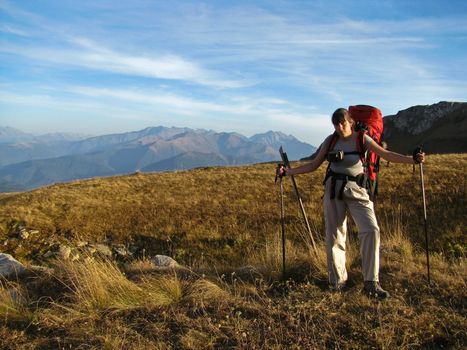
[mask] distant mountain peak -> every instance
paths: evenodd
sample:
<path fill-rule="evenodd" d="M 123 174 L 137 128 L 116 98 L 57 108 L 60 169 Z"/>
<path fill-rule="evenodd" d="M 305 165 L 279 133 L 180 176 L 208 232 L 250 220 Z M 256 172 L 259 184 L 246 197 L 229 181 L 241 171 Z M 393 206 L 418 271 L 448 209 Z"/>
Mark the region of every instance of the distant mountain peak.
<path fill-rule="evenodd" d="M 266 143 L 270 145 L 276 145 L 282 142 L 295 140 L 298 141 L 294 136 L 290 135 L 286 135 L 285 133 L 278 131 L 273 131 L 271 130 L 264 133 L 256 134 L 251 137 L 250 138 L 251 141 L 255 142 L 259 142 Z"/>
<path fill-rule="evenodd" d="M 267 145 L 273 149 L 278 153 L 279 147 L 283 146 L 289 157 L 289 159 L 294 160 L 299 159 L 310 156 L 317 148 L 306 143 L 300 141 L 292 135 L 287 135 L 283 132 L 270 130 L 265 133 L 257 134 L 250 137 L 250 141 L 261 144 Z"/>
<path fill-rule="evenodd" d="M 12 127 L 7 126 L 5 127 L 0 127 L 0 143 L 8 143 L 25 142 L 29 142 L 34 141 L 35 137 L 35 136 L 29 133 L 24 132 Z"/>

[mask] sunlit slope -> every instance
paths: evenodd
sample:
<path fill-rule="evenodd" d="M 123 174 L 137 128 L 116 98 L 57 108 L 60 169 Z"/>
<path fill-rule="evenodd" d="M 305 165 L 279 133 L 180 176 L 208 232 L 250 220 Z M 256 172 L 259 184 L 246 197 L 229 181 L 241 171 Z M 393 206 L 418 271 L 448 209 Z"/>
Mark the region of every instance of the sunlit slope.
<path fill-rule="evenodd" d="M 273 236 L 279 234 L 280 227 L 279 206 L 279 186 L 274 184 L 274 163 L 250 166 L 201 168 L 188 171 L 160 173 L 138 173 L 127 176 L 100 178 L 55 185 L 24 193 L 4 194 L 0 197 L 0 225 L 4 239 L 13 226 L 20 224 L 39 231 L 39 235 L 51 240 L 67 240 L 108 241 L 129 244 L 146 244 L 146 253 L 173 252 L 177 249 L 180 258 L 196 257 L 202 254 L 229 260 L 241 259 L 246 250 L 255 249 Z M 443 251 L 457 244 L 465 247 L 466 202 L 465 181 L 467 154 L 429 156 L 424 168 L 428 216 L 428 229 L 432 250 Z M 422 199 L 420 185 L 419 168 L 408 165 L 388 164 L 383 160 L 381 168 L 380 191 L 376 206 L 384 240 L 385 230 L 399 222 L 404 226 L 404 234 L 420 247 L 424 241 Z M 325 168 L 324 164 L 317 172 L 296 177 L 317 240 L 321 240 L 324 232 L 322 220 L 322 184 Z M 286 199 L 286 217 L 289 240 L 299 240 L 304 230 L 299 210 L 289 179 L 285 178 Z M 28 254 L 26 246 L 16 250 L 6 244 L 4 250 L 14 254 Z"/>

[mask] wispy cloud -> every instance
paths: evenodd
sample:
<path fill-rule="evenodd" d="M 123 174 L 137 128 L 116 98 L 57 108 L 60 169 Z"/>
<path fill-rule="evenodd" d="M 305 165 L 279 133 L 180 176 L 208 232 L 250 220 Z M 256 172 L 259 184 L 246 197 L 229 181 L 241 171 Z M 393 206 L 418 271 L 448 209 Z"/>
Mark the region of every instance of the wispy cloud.
<path fill-rule="evenodd" d="M 250 85 L 251 82 L 223 79 L 220 73 L 201 67 L 201 65 L 177 55 L 167 54 L 155 57 L 134 56 L 108 49 L 87 39 L 76 38 L 70 41 L 76 48 L 63 49 L 36 47 L 21 47 L 4 43 L 0 51 L 27 57 L 39 61 L 58 63 L 64 66 L 77 66 L 95 70 L 152 78 L 184 81 L 188 83 L 193 83 L 223 88 L 236 88 Z"/>
<path fill-rule="evenodd" d="M 104 47 L 100 44 L 85 38 L 71 38 L 70 42 L 83 49 L 87 50 L 75 58 L 74 63 L 80 65 L 85 65 L 92 68 L 137 75 L 156 78 L 180 80 L 202 84 L 228 88 L 244 86 L 244 82 L 222 79 L 219 73 L 208 69 L 202 68 L 201 65 L 177 55 L 171 54 L 162 55 L 158 57 L 146 57 L 143 55 L 130 55 L 112 50 Z"/>
<path fill-rule="evenodd" d="M 18 36 L 28 37 L 31 35 L 28 33 L 24 30 L 16 28 L 16 27 L 4 24 L 0 24 L 0 32 L 17 35 Z"/>

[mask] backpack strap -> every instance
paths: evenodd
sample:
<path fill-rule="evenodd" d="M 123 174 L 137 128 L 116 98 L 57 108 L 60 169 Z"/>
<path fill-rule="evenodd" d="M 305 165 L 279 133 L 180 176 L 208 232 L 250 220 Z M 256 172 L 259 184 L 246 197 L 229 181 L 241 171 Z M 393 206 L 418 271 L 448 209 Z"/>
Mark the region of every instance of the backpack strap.
<path fill-rule="evenodd" d="M 362 159 L 362 156 L 363 158 L 365 154 L 364 145 L 364 136 L 366 132 L 367 131 L 363 130 L 358 133 L 358 136 L 356 140 L 357 144 L 357 151 L 353 152 L 345 152 L 345 154 L 360 154 Z M 334 132 L 331 137 L 331 140 L 325 153 L 329 153 L 334 147 L 337 142 L 338 138 L 338 136 L 337 132 Z"/>
<path fill-rule="evenodd" d="M 356 141 L 357 151 L 359 154 L 362 162 L 364 165 L 365 159 L 365 153 L 366 153 L 364 145 L 364 139 L 367 132 L 366 130 L 360 130 L 357 137 Z"/>
<path fill-rule="evenodd" d="M 334 132 L 331 137 L 326 153 L 327 154 L 332 150 L 337 142 L 338 138 L 338 136 L 337 132 Z M 330 168 L 331 164 L 329 161 L 326 169 L 324 181 L 323 179 L 323 184 L 324 186 L 326 182 L 330 175 Z"/>
<path fill-rule="evenodd" d="M 329 153 L 334 147 L 337 142 L 338 138 L 338 136 L 337 132 L 334 132 L 331 137 L 331 141 L 330 142 L 326 153 Z"/>

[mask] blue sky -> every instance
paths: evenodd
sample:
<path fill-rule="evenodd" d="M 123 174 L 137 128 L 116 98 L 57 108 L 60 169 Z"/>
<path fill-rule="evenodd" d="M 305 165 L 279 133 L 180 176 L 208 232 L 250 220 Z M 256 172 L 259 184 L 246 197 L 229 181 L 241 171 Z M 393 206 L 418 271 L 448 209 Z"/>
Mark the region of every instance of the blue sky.
<path fill-rule="evenodd" d="M 236 131 L 248 136 L 270 130 L 282 131 L 317 146 L 332 129 L 329 117 L 335 109 L 353 104 L 370 104 L 380 107 L 385 116 L 414 105 L 467 100 L 467 1 L 390 1 L 253 1 L 151 1 L 147 0 L 117 1 L 28 0 L 16 1 L 0 1 L 0 125 L 14 127 L 28 132 L 41 133 L 64 131 L 95 135 L 137 130 L 158 125 L 211 129 L 218 131 Z"/>

